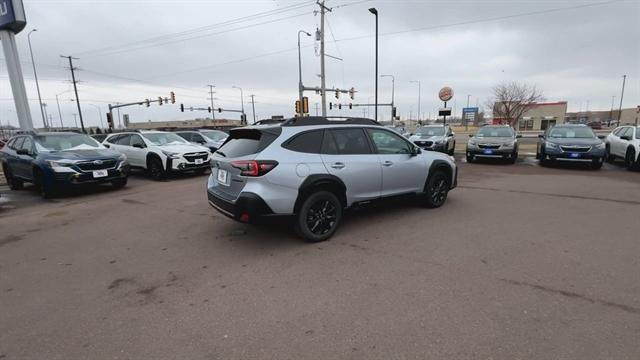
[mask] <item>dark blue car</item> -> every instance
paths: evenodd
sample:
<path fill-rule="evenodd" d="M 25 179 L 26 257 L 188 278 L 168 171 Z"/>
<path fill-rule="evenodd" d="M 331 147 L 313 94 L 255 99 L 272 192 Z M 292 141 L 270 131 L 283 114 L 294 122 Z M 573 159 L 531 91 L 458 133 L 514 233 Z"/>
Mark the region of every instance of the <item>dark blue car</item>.
<path fill-rule="evenodd" d="M 599 169 L 602 167 L 605 155 L 605 145 L 601 138 L 596 135 L 591 128 L 585 125 L 577 124 L 564 124 L 562 125 L 557 125 L 547 129 L 544 134 L 539 135 L 539 140 L 537 146 L 536 158 L 540 160 L 540 165 L 545 165 L 556 161 L 563 162 L 579 162 L 589 164 L 595 169 Z"/>
<path fill-rule="evenodd" d="M 82 184 L 101 183 L 110 183 L 117 188 L 126 186 L 129 170 L 129 165 L 125 156 L 117 152 L 108 149 L 87 135 L 69 132 L 57 132 L 55 133 L 27 133 L 14 136 L 0 152 L 0 162 L 9 187 L 13 190 L 21 189 L 24 182 L 30 182 L 36 185 L 43 197 L 50 197 L 63 188 Z"/>

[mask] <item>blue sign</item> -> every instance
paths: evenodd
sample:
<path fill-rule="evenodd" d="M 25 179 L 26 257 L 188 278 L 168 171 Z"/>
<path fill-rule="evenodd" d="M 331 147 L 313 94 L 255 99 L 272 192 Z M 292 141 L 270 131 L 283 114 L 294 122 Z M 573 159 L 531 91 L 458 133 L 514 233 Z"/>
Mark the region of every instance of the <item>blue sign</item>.
<path fill-rule="evenodd" d="M 463 114 L 468 113 L 478 113 L 479 109 L 478 107 L 472 107 L 468 108 L 463 108 L 462 111 Z"/>
<path fill-rule="evenodd" d="M 0 0 L 0 30 L 10 30 L 16 34 L 23 30 L 26 25 L 26 20 L 22 0 Z"/>

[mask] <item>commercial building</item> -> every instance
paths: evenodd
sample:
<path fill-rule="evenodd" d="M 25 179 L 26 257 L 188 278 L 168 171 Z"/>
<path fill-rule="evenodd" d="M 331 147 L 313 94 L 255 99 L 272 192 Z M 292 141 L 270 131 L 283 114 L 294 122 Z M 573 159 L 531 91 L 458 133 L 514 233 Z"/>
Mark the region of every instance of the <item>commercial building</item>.
<path fill-rule="evenodd" d="M 560 101 L 558 102 L 534 103 L 529 105 L 519 121 L 517 125 L 518 130 L 544 130 L 553 125 L 563 123 L 567 113 L 567 101 Z M 493 117 L 493 124 L 508 123 L 507 119 L 497 118 Z"/>
<path fill-rule="evenodd" d="M 571 112 L 566 114 L 565 122 L 578 123 L 600 122 L 603 124 L 607 124 L 610 120 L 615 124 L 620 116 L 620 124 L 639 124 L 640 113 L 638 112 L 638 108 L 624 108 L 620 114 L 619 110 L 594 111 L 580 112 Z"/>

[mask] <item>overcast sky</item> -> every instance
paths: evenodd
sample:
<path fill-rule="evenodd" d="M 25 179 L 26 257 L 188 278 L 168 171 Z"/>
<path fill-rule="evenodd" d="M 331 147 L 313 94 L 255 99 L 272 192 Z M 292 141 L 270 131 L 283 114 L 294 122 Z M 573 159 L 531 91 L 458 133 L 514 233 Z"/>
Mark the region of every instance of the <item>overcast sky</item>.
<path fill-rule="evenodd" d="M 458 114 L 470 95 L 470 103 L 484 105 L 491 94 L 491 88 L 500 82 L 517 81 L 536 85 L 549 101 L 567 100 L 572 111 L 610 109 L 613 95 L 618 108 L 623 74 L 628 75 L 623 107 L 640 106 L 640 0 L 602 1 L 560 0 L 426 1 L 386 1 L 328 0 L 326 5 L 334 10 L 327 15 L 326 52 L 344 61 L 327 58 L 327 87 L 354 88 L 358 91 L 354 103 L 373 102 L 375 19 L 366 9 L 376 7 L 379 12 L 379 73 L 394 75 L 396 104 L 403 118 L 418 110 L 418 85 L 409 81 L 421 81 L 421 111 L 426 116 L 433 115 L 442 104 L 437 98 L 438 89 L 448 84 L 455 92 L 453 104 Z M 28 24 L 26 29 L 16 36 L 35 127 L 42 124 L 26 34 L 33 28 L 39 29 L 31 37 L 43 100 L 56 126 L 60 120 L 54 96 L 58 93 L 64 125 L 72 125 L 75 106 L 67 61 L 59 55 L 77 56 L 80 101 L 86 125 L 99 124 L 97 105 L 104 114 L 109 103 L 138 101 L 177 92 L 177 102 L 190 106 L 208 106 L 208 83 L 216 86 L 215 107 L 240 109 L 240 91 L 231 86 L 243 87 L 246 113 L 252 118 L 249 94 L 255 94 L 255 106 L 258 119 L 275 115 L 293 116 L 298 81 L 296 43 L 298 30 L 306 30 L 315 36 L 302 38 L 303 83 L 308 86 L 319 85 L 319 58 L 316 54 L 315 30 L 319 25 L 318 7 L 313 1 L 117 0 L 24 0 Z M 122 109 L 134 121 L 189 119 L 209 115 L 205 113 L 180 113 L 178 105 L 154 105 L 149 108 L 136 106 Z M 18 125 L 3 55 L 0 64 L 0 122 Z M 381 78 L 379 82 L 379 102 L 391 102 L 391 78 Z M 320 97 L 309 92 L 312 113 Z M 363 115 L 363 107 L 351 111 L 343 109 L 341 114 Z M 379 108 L 382 119 L 389 119 L 389 108 Z M 235 113 L 223 113 L 222 118 L 238 119 Z M 349 103 L 348 97 L 341 97 L 339 103 Z M 327 101 L 337 102 L 332 93 Z"/>

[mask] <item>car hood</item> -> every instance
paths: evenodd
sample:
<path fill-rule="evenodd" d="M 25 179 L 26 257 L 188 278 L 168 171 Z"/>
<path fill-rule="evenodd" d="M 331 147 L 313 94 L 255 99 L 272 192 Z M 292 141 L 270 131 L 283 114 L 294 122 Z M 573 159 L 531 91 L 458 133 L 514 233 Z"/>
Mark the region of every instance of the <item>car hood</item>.
<path fill-rule="evenodd" d="M 415 134 L 417 135 L 412 135 L 410 138 L 411 141 L 425 141 L 423 140 L 435 141 L 444 140 L 445 138 L 444 136 L 428 135 L 419 135 Z"/>
<path fill-rule="evenodd" d="M 470 139 L 478 143 L 483 143 L 500 144 L 513 143 L 516 139 L 509 137 L 510 138 L 502 137 L 475 137 L 475 136 Z"/>
<path fill-rule="evenodd" d="M 602 140 L 595 138 L 558 138 L 547 138 L 546 141 L 560 145 L 587 145 L 591 146 L 601 144 Z"/>
<path fill-rule="evenodd" d="M 85 160 L 106 159 L 113 158 L 117 158 L 121 155 L 116 151 L 104 148 L 95 148 L 93 149 L 84 149 L 68 150 L 47 152 L 43 152 L 39 154 L 39 158 L 50 160 L 59 160 L 61 159 L 76 160 L 80 161 Z"/>
<path fill-rule="evenodd" d="M 174 153 L 184 153 L 209 151 L 209 149 L 203 146 L 192 144 L 173 144 L 169 145 L 165 145 L 159 146 L 162 150 Z"/>

